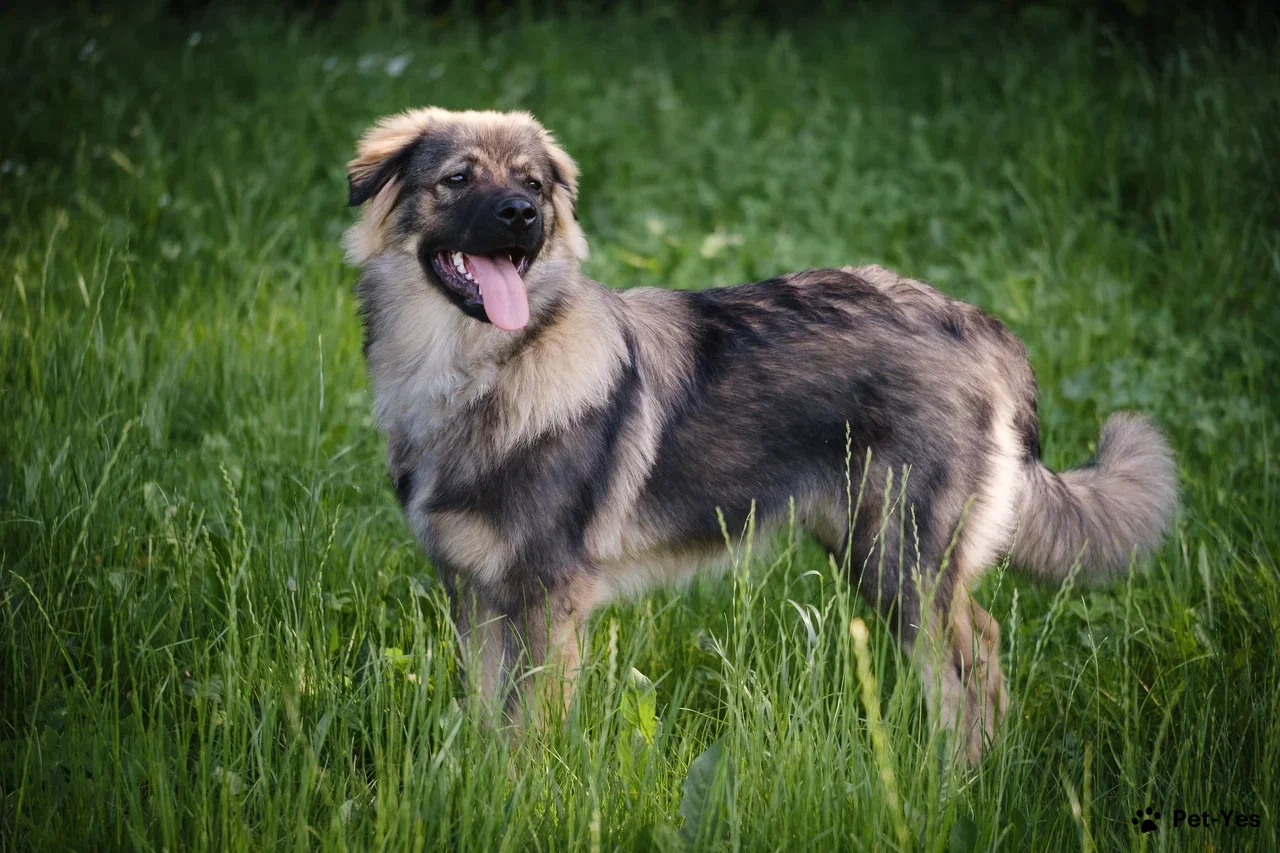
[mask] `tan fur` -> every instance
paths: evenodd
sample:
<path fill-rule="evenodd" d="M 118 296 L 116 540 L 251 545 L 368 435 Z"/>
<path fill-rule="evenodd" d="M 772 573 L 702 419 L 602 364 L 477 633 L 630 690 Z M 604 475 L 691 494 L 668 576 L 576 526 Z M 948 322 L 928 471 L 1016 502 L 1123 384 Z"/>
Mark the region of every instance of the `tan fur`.
<path fill-rule="evenodd" d="M 475 512 L 443 511 L 433 515 L 432 524 L 444 555 L 449 559 L 471 568 L 477 580 L 487 584 L 499 579 L 513 552 L 521 544 L 518 540 L 514 540 Z"/>
<path fill-rule="evenodd" d="M 616 379 L 624 353 L 620 337 L 616 335 L 600 335 L 595 331 L 601 321 L 608 322 L 611 308 L 589 290 L 571 304 L 534 343 L 499 367 L 495 384 L 504 404 L 498 408 L 504 420 L 495 453 L 507 453 L 534 437 L 565 426 L 588 407 L 603 405 Z"/>
<path fill-rule="evenodd" d="M 1016 525 L 1016 508 L 1024 480 L 1021 444 L 1014 434 L 1008 410 L 998 410 L 992 433 L 993 451 L 990 456 L 990 470 L 981 492 L 974 496 L 957 548 L 956 559 L 961 582 L 966 585 L 977 581 L 981 573 L 1008 551 Z"/>

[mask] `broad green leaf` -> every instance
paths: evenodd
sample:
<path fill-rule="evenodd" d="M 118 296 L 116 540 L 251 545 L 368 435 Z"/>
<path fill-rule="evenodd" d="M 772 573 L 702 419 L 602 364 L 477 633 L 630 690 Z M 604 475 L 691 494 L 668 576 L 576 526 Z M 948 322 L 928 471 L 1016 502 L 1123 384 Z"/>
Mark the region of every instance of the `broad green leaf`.
<path fill-rule="evenodd" d="M 681 834 L 686 842 L 692 842 L 708 838 L 713 834 L 720 817 L 720 811 L 715 795 L 717 778 L 723 778 L 728 782 L 733 768 L 720 743 L 716 741 L 690 763 L 682 788 L 682 797 L 678 813 L 685 819 Z"/>
<path fill-rule="evenodd" d="M 632 667 L 623 690 L 621 706 L 621 713 L 625 721 L 642 736 L 647 745 L 652 745 L 657 726 L 656 703 L 656 690 L 650 679 Z"/>

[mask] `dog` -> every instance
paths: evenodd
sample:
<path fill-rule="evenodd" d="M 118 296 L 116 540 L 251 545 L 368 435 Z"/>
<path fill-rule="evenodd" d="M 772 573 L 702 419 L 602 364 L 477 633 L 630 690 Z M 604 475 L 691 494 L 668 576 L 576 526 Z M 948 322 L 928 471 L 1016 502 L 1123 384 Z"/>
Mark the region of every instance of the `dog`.
<path fill-rule="evenodd" d="M 759 282 L 698 291 L 606 288 L 581 272 L 589 247 L 577 219 L 578 167 L 553 136 L 528 113 L 424 109 L 388 116 L 366 132 L 348 166 L 349 205 L 364 208 L 344 239 L 348 262 L 363 269 L 357 287 L 377 424 L 386 433 L 389 474 L 409 525 L 449 591 L 468 681 L 511 715 L 535 695 L 559 709 L 571 698 L 587 621 L 594 608 L 712 565 L 749 523 L 762 533 L 795 518 L 829 550 L 918 663 L 934 723 L 954 732 L 958 751 L 975 763 L 995 737 L 1007 706 L 997 623 L 967 592 L 983 571 L 1002 559 L 1041 580 L 1115 576 L 1161 543 L 1177 501 L 1175 461 L 1162 435 L 1141 415 L 1119 412 L 1104 422 L 1093 462 L 1059 475 L 1041 463 L 1036 382 L 1023 345 L 998 319 L 879 266 L 812 269 Z M 563 677 L 520 678 L 530 668 L 553 670 Z"/>

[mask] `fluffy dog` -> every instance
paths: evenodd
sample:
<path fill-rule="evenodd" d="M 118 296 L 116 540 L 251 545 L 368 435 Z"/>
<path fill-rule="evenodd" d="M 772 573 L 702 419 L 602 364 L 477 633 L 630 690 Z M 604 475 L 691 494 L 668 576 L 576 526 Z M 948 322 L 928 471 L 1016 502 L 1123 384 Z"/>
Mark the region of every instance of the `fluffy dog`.
<path fill-rule="evenodd" d="M 455 112 L 427 107 L 384 119 L 366 133 L 349 165 L 350 203 L 365 209 L 344 240 L 350 262 L 364 269 L 357 287 L 378 423 L 387 435 L 390 474 L 410 527 L 452 593 L 455 620 L 468 641 L 467 674 L 511 712 L 518 708 L 524 666 L 562 667 L 567 702 L 588 615 L 606 601 L 685 577 L 726 549 L 722 527 L 742 532 L 751 514 L 759 531 L 795 517 L 850 569 L 861 593 L 886 616 L 921 668 L 933 718 L 956 731 L 965 756 L 976 762 L 997 729 L 1008 703 L 998 657 L 999 626 L 968 594 L 967 585 L 1000 558 L 1043 579 L 1060 580 L 1078 563 L 1092 577 L 1118 573 L 1160 542 L 1175 505 L 1177 480 L 1170 450 L 1141 415 L 1115 414 L 1103 426 L 1094 463 L 1058 475 L 1041 463 L 1035 380 L 1021 341 L 987 313 L 877 266 L 816 269 L 740 286 L 689 292 L 655 289 L 609 290 L 580 272 L 588 247 L 576 219 L 577 167 L 548 131 L 526 113 Z"/>

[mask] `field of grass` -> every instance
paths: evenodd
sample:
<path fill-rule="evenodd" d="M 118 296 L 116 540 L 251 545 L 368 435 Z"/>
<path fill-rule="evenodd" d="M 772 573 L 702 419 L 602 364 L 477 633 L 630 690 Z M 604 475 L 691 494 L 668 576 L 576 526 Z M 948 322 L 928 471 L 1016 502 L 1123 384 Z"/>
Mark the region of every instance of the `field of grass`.
<path fill-rule="evenodd" d="M 7 850 L 608 850 L 1270 850 L 1280 834 L 1280 325 L 1280 68 L 1274 32 L 1240 39 L 1205 29 L 1156 51 L 1046 12 L 948 14 L 876 5 L 842 20 L 688 22 L 670 10 L 483 22 L 341 8 L 330 17 L 296 20 L 237 12 L 128 21 L 102 16 L 0 19 L 7 126 L 0 139 L 0 837 Z M 707 287 L 818 265 L 882 262 L 1000 315 L 1026 342 L 1040 380 L 1045 460 L 1059 468 L 1084 461 L 1107 413 L 1130 406 L 1152 412 L 1177 449 L 1184 500 L 1171 538 L 1147 569 L 1108 589 L 1046 588 L 994 571 L 978 595 L 1001 624 L 1012 706 L 1001 744 L 978 771 L 950 767 L 925 721 L 919 687 L 893 640 L 804 536 L 765 561 L 745 555 L 728 575 L 611 608 L 596 618 L 589 671 L 567 722 L 512 748 L 465 712 L 443 594 L 400 517 L 373 424 L 351 284 L 337 240 L 349 222 L 343 165 L 359 132 L 379 114 L 423 104 L 531 109 L 557 132 L 584 170 L 580 211 L 593 249 L 589 272 L 613 286 Z M 1175 824 L 1174 811 L 1257 814 L 1257 827 Z M 849 623 L 859 617 L 872 628 L 862 677 Z M 1149 805 L 1162 813 L 1158 833 L 1139 834 L 1132 816 Z"/>

